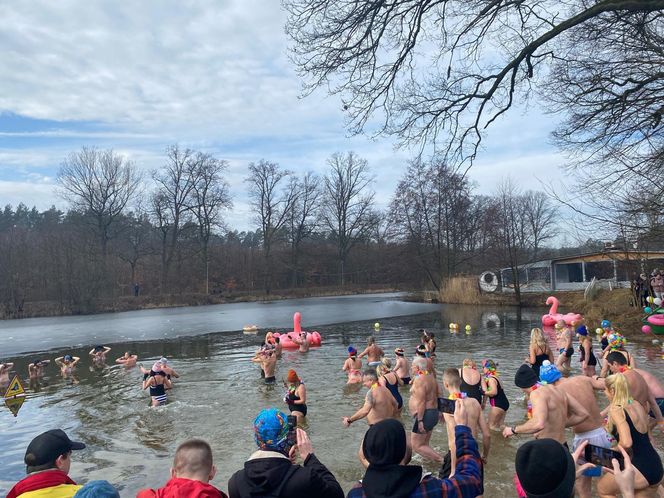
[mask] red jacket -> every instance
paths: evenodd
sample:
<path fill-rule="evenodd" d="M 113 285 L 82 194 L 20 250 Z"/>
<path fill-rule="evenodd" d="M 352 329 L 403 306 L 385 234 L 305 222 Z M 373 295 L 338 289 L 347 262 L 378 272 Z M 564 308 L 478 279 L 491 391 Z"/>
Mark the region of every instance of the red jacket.
<path fill-rule="evenodd" d="M 152 489 L 147 489 L 139 491 L 135 498 L 228 498 L 228 496 L 210 484 L 195 480 L 182 478 L 172 478 L 167 482 L 165 486 L 156 490 Z"/>

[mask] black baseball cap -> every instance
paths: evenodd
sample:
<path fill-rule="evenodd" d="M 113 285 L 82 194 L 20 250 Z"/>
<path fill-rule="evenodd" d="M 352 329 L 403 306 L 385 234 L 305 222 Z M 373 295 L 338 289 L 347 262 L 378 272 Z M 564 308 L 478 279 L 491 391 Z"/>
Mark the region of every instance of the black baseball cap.
<path fill-rule="evenodd" d="M 65 454 L 72 450 L 80 450 L 86 447 L 83 443 L 70 440 L 66 433 L 59 429 L 53 429 L 40 434 L 31 441 L 26 450 L 24 461 L 29 467 L 33 467 L 47 464 L 56 460 L 60 455 Z"/>

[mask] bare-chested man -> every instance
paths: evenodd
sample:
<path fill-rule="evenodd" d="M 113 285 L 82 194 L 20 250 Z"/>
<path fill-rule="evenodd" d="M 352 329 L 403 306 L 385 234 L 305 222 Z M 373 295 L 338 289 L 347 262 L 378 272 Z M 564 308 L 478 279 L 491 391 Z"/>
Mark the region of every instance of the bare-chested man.
<path fill-rule="evenodd" d="M 130 368 L 136 365 L 137 359 L 137 355 L 132 355 L 128 352 L 125 352 L 123 356 L 116 359 L 115 363 L 123 365 L 127 368 Z"/>
<path fill-rule="evenodd" d="M 358 355 L 359 360 L 360 359 L 365 356 L 367 356 L 368 365 L 374 367 L 380 365 L 384 354 L 383 350 L 375 343 L 375 338 L 372 336 L 370 336 L 367 341 L 367 346 L 363 352 Z"/>
<path fill-rule="evenodd" d="M 348 377 L 347 384 L 356 384 L 362 382 L 362 361 L 357 358 L 357 351 L 354 347 L 350 346 L 348 348 L 348 353 L 349 357 L 346 359 L 342 368 L 343 371 L 347 372 Z"/>
<path fill-rule="evenodd" d="M 650 392 L 655 399 L 655 401 L 664 416 L 664 387 L 660 381 L 653 375 L 645 370 L 634 368 L 633 370 L 641 375 L 646 382 L 650 391 Z"/>
<path fill-rule="evenodd" d="M 427 370 L 427 360 L 419 357 L 413 360 L 411 369 L 412 377 L 409 404 L 409 410 L 414 420 L 411 438 L 412 450 L 424 457 L 439 463 L 443 462 L 443 457 L 430 447 L 429 443 L 433 429 L 438 422 L 439 416 L 438 407 L 439 387 L 434 375 Z"/>
<path fill-rule="evenodd" d="M 28 365 L 28 371 L 30 379 L 38 379 L 44 376 L 44 368 L 51 362 L 47 359 L 45 360 L 36 360 Z"/>
<path fill-rule="evenodd" d="M 405 356 L 404 350 L 401 348 L 396 348 L 394 352 L 396 357 L 395 366 L 393 370 L 399 378 L 403 381 L 404 385 L 409 385 L 411 380 L 409 363 Z"/>
<path fill-rule="evenodd" d="M 306 332 L 302 331 L 297 337 L 293 337 L 292 341 L 299 345 L 299 352 L 308 352 L 310 348 L 310 343 L 308 342 Z"/>
<path fill-rule="evenodd" d="M 663 423 L 664 419 L 659 405 L 654 394 L 654 391 L 650 389 L 649 385 L 644 378 L 636 369 L 632 369 L 627 366 L 627 360 L 625 356 L 618 351 L 608 353 L 606 361 L 612 374 L 619 373 L 623 373 L 627 381 L 631 397 L 637 401 L 649 412 L 651 417 L 654 416 L 657 423 Z"/>
<path fill-rule="evenodd" d="M 14 364 L 14 363 L 10 362 L 6 362 L 4 363 L 0 363 L 0 385 L 1 385 L 5 386 L 9 384 L 9 371 L 13 368 Z"/>
<path fill-rule="evenodd" d="M 573 343 L 573 332 L 568 328 L 563 320 L 559 320 L 556 325 L 557 335 L 557 340 L 559 355 L 556 361 L 556 365 L 560 370 L 571 371 L 571 358 L 574 352 Z"/>
<path fill-rule="evenodd" d="M 252 361 L 260 364 L 262 372 L 261 378 L 263 376 L 265 384 L 272 384 L 276 381 L 275 374 L 277 361 L 275 349 L 266 349 L 259 352 L 252 360 Z"/>
<path fill-rule="evenodd" d="M 515 376 L 515 384 L 530 396 L 529 407 L 529 420 L 522 424 L 505 428 L 502 435 L 507 438 L 517 434 L 532 434 L 536 438 L 551 438 L 566 446 L 565 428 L 575 426 L 583 422 L 588 418 L 589 414 L 579 402 L 554 385 L 539 385 L 537 376 L 530 366 L 522 365 L 518 370 Z"/>
<path fill-rule="evenodd" d="M 480 403 L 474 398 L 465 396 L 465 393 L 460 393 L 461 379 L 458 369 L 449 368 L 445 370 L 443 377 L 443 383 L 444 387 L 450 395 L 450 399 L 460 399 L 464 406 L 467 416 L 467 425 L 470 429 L 475 439 L 478 440 L 478 433 L 482 432 L 482 460 L 486 464 L 490 448 L 490 430 L 482 411 Z M 456 424 L 453 414 L 443 413 L 447 428 L 449 449 L 450 450 L 444 459 L 440 477 L 442 478 L 453 477 L 457 461 L 456 457 L 455 430 Z"/>
<path fill-rule="evenodd" d="M 588 411 L 589 417 L 582 422 L 572 427 L 574 432 L 573 452 L 583 441 L 587 441 L 591 444 L 605 448 L 611 448 L 611 438 L 604 427 L 604 420 L 597 402 L 594 390 L 604 390 L 604 380 L 588 377 L 583 375 L 567 378 L 563 378 L 558 368 L 546 360 L 540 370 L 540 380 L 558 388 L 577 401 Z M 576 487 L 578 495 L 582 498 L 588 498 L 592 497 L 591 486 L 591 477 L 598 475 L 591 470 L 585 472 L 577 478 Z"/>
<path fill-rule="evenodd" d="M 433 359 L 430 357 L 425 344 L 420 344 L 416 349 L 416 355 L 413 360 L 413 361 L 417 358 L 421 358 L 425 359 L 426 363 L 426 370 L 427 370 L 435 375 L 435 368 Z"/>
<path fill-rule="evenodd" d="M 375 369 L 366 369 L 363 374 L 362 384 L 369 389 L 365 397 L 365 404 L 355 413 L 349 417 L 342 417 L 342 421 L 345 427 L 349 427 L 354 422 L 366 417 L 367 421 L 370 426 L 382 420 L 389 418 L 397 418 L 398 414 L 397 403 L 393 396 L 388 389 L 378 383 L 378 379 Z"/>
<path fill-rule="evenodd" d="M 280 337 L 275 337 L 274 340 L 275 342 L 274 346 L 276 358 L 279 359 L 282 357 L 283 346 L 280 341 Z"/>

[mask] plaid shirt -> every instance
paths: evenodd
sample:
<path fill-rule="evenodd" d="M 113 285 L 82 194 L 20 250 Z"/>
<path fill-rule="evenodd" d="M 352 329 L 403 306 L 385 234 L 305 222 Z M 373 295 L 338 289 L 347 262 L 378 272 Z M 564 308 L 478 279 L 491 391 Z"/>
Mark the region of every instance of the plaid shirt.
<path fill-rule="evenodd" d="M 432 476 L 425 477 L 411 493 L 409 498 L 474 498 L 483 494 L 483 480 L 481 468 L 481 462 L 477 444 L 468 427 L 456 425 L 455 430 L 457 463 L 454 477 L 447 479 L 439 479 Z M 347 498 L 366 498 L 362 484 L 358 483 L 347 493 Z"/>

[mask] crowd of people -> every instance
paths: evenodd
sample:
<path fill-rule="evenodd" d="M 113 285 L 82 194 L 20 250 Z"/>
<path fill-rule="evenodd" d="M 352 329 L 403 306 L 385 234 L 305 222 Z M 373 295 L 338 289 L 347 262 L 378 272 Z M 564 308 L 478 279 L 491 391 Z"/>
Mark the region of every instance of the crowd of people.
<path fill-rule="evenodd" d="M 442 369 L 434 334 L 424 331 L 411 359 L 402 347 L 394 349 L 394 359 L 388 358 L 372 336 L 361 353 L 351 345 L 341 367 L 349 384 L 360 384 L 367 388 L 362 407 L 340 419 L 344 428 L 365 418 L 369 425 L 358 450 L 358 460 L 365 470 L 362 479 L 348 491 L 347 497 L 481 497 L 484 492 L 484 468 L 491 457 L 492 437 L 528 439 L 517 450 L 514 466 L 515 493 L 521 497 L 592 497 L 593 480 L 599 497 L 661 496 L 664 468 L 649 433 L 663 421 L 664 387 L 653 374 L 637 368 L 623 337 L 604 320 L 598 350 L 593 350 L 593 339 L 582 322 L 569 327 L 563 322 L 556 325 L 557 358 L 542 330 L 533 328 L 527 356 L 514 375 L 514 385 L 523 391 L 526 402 L 523 423 L 506 427 L 505 418 L 510 405 L 495 359 L 484 358 L 479 365 L 470 357 L 459 365 Z M 256 450 L 226 484 L 230 498 L 273 497 L 344 497 L 344 492 L 332 472 L 315 456 L 311 440 L 301 427 L 308 413 L 306 386 L 292 367 L 286 375 L 284 403 L 291 416 L 276 408 L 262 409 L 253 422 Z M 68 476 L 73 452 L 86 446 L 71 440 L 62 430 L 51 430 L 37 436 L 27 447 L 25 458 L 27 477 L 13 487 L 7 498 L 91 496 L 117 496 L 117 491 L 106 481 L 93 481 L 81 487 Z M 216 473 L 211 447 L 205 440 L 195 439 L 182 442 L 175 453 L 169 479 L 162 488 L 141 490 L 136 497 L 224 497 L 228 496 L 210 483 Z M 163 357 L 148 370 L 142 367 L 144 389 L 149 389 L 153 406 L 162 405 L 177 373 Z M 274 384 L 281 351 L 278 338 L 268 334 L 252 361 L 259 364 L 264 382 Z M 436 425 L 444 423 L 448 444 L 443 455 L 429 444 Z M 65 355 L 55 360 L 64 376 L 73 373 L 80 358 Z M 412 454 L 440 466 L 437 477 L 411 462 Z M 93 362 L 103 362 L 110 348 L 100 345 L 89 352 Z M 115 362 L 131 367 L 137 365 L 137 356 L 126 353 Z M 614 449 L 608 460 L 593 463 L 590 456 Z M 413 423 L 405 427 L 401 421 L 405 404 Z M 573 359 L 578 352 L 580 374 L 573 375 Z M 45 359 L 30 364 L 30 373 L 44 366 Z M 568 446 L 566 428 L 573 430 L 572 447 Z M 597 392 L 604 392 L 606 403 L 598 401 Z M 299 344 L 299 352 L 306 353 L 309 347 Z"/>

